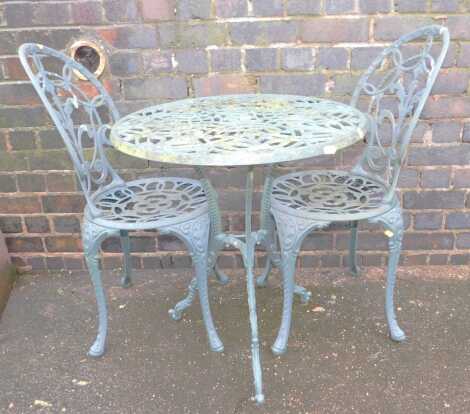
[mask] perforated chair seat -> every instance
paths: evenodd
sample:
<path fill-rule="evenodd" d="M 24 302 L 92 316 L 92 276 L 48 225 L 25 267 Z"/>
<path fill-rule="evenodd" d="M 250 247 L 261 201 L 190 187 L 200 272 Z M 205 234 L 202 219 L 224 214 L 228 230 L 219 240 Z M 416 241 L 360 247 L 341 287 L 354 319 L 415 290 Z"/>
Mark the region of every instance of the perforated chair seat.
<path fill-rule="evenodd" d="M 395 206 L 398 201 L 395 196 L 391 202 L 384 202 L 384 198 L 387 193 L 388 189 L 382 182 L 367 177 L 344 171 L 303 171 L 285 175 L 274 180 L 271 201 L 272 209 L 282 211 L 291 215 L 327 221 L 354 221 L 382 214 Z"/>
<path fill-rule="evenodd" d="M 128 182 L 124 185 L 114 186 L 95 195 L 93 200 L 95 208 L 92 212 L 88 207 L 86 213 L 87 217 L 98 225 L 120 229 L 153 229 L 168 225 L 190 220 L 208 212 L 208 204 L 202 185 L 199 181 L 186 178 L 162 177 L 152 177 Z"/>

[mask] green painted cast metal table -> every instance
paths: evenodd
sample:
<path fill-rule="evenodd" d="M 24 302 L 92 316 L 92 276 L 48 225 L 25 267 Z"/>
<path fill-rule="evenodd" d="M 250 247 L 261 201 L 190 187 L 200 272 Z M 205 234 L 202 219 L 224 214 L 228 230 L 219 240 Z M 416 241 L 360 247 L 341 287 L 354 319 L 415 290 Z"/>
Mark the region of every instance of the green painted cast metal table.
<path fill-rule="evenodd" d="M 281 262 L 276 250 L 276 240 L 269 202 L 272 183 L 271 166 L 277 163 L 304 159 L 325 154 L 332 154 L 361 140 L 367 131 L 367 117 L 358 110 L 345 104 L 328 100 L 290 95 L 258 94 L 254 95 L 235 95 L 187 99 L 149 107 L 123 117 L 112 127 L 110 137 L 112 143 L 119 151 L 141 158 L 166 163 L 193 166 L 198 170 L 209 200 L 211 220 L 210 254 L 215 261 L 219 251 L 227 245 L 236 247 L 241 253 L 246 272 L 251 334 L 252 363 L 256 401 L 261 404 L 264 400 L 256 307 L 254 263 L 256 245 L 262 244 L 267 248 L 269 255 L 263 275 L 257 279 L 260 284 L 265 278 L 265 274 L 270 271 L 271 263 L 280 266 Z M 242 166 L 248 167 L 245 195 L 245 234 L 227 234 L 223 232 L 216 193 L 203 171 L 208 167 L 227 167 Z M 254 167 L 268 165 L 260 212 L 260 229 L 252 230 Z M 176 320 L 194 297 L 195 284 L 191 283 L 188 296 L 171 310 L 172 315 Z M 310 293 L 300 286 L 296 286 L 296 291 L 305 302 L 309 299 Z M 224 275 L 218 270 L 220 280 L 225 280 Z"/>

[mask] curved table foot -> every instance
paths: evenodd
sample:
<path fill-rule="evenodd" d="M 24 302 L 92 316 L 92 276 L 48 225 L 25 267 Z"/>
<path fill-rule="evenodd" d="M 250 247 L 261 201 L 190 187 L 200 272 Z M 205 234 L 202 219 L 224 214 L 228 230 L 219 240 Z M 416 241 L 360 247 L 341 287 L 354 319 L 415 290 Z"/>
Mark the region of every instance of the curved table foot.
<path fill-rule="evenodd" d="M 196 294 L 197 288 L 197 279 L 194 277 L 191 281 L 188 287 L 188 292 L 185 298 L 180 301 L 171 309 L 168 312 L 171 318 L 176 321 L 180 320 L 185 309 L 191 306 L 194 300 Z"/>
<path fill-rule="evenodd" d="M 299 285 L 295 285 L 294 290 L 294 294 L 296 294 L 300 296 L 300 299 L 302 304 L 306 304 L 310 301 L 312 294 L 312 292 L 303 287 Z"/>
<path fill-rule="evenodd" d="M 263 270 L 262 274 L 256 278 L 256 286 L 261 287 L 266 287 L 268 277 L 272 269 L 272 263 L 270 258 L 268 255 L 266 263 Z"/>
<path fill-rule="evenodd" d="M 219 283 L 223 285 L 225 285 L 229 283 L 230 282 L 230 278 L 221 270 L 217 264 L 216 264 L 214 268 L 214 272 Z"/>

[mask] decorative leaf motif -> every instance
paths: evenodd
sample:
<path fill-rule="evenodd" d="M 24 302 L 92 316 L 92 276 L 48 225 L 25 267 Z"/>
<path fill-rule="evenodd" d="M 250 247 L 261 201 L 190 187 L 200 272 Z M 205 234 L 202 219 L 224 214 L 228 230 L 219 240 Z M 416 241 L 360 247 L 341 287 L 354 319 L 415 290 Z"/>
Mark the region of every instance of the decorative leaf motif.
<path fill-rule="evenodd" d="M 109 95 L 91 73 L 71 59 L 49 48 L 30 45 L 27 57 L 32 63 L 32 81 L 62 136 L 76 169 L 78 177 L 92 214 L 98 213 L 93 203 L 93 197 L 97 194 L 110 186 L 119 185 L 124 182 L 112 168 L 107 159 L 104 147 L 110 144 L 105 134 L 109 131 L 109 122 L 114 122 L 118 119 L 119 115 Z M 74 71 L 80 71 L 89 81 L 80 83 L 75 77 Z M 91 85 L 96 91 L 96 96 L 90 96 L 83 87 L 89 88 Z"/>
<path fill-rule="evenodd" d="M 101 219 L 119 223 L 136 223 L 140 224 L 159 221 L 169 221 L 177 219 L 185 214 L 204 213 L 207 209 L 207 198 L 200 182 L 196 180 L 160 177 L 162 178 L 151 178 L 138 180 L 130 182 L 128 186 L 118 186 L 98 194 L 93 200 L 98 211 Z M 188 226 L 193 225 L 188 222 Z"/>
<path fill-rule="evenodd" d="M 114 144 L 124 149 L 131 148 L 134 154 L 145 150 L 146 155 L 153 154 L 165 161 L 162 155 L 166 154 L 174 162 L 201 165 L 250 165 L 305 158 L 306 154 L 317 155 L 324 154 L 324 148 L 328 146 L 352 144 L 364 137 L 366 120 L 360 112 L 344 104 L 315 98 L 287 95 L 251 95 L 217 96 L 182 100 L 148 108 L 127 116 L 120 120 L 113 131 Z"/>
<path fill-rule="evenodd" d="M 272 192 L 272 206 L 273 210 L 287 211 L 300 217 L 314 217 L 319 220 L 333 220 L 342 216 L 348 216 L 353 220 L 355 215 L 374 210 L 383 205 L 383 200 L 386 193 L 386 187 L 379 182 L 370 179 L 365 176 L 354 175 L 344 171 L 310 171 L 288 174 L 275 180 Z"/>
<path fill-rule="evenodd" d="M 289 258 L 293 254 L 297 255 L 301 244 L 306 235 L 313 229 L 320 229 L 328 226 L 331 223 L 327 221 L 315 221 L 310 218 L 306 219 L 287 214 L 283 214 L 274 208 L 273 213 L 276 222 L 276 226 L 278 230 L 280 243 L 282 247 L 282 253 L 286 256 L 284 260 Z"/>
<path fill-rule="evenodd" d="M 440 65 L 449 45 L 443 42 L 441 48 L 435 53 L 436 57 L 432 53 L 432 47 L 435 39 L 443 38 L 443 32 L 439 26 L 430 26 L 405 36 L 386 49 L 382 53 L 372 64 L 360 80 L 353 97 L 352 104 L 357 105 L 360 96 L 368 101 L 368 110 L 371 120 L 371 126 L 368 137 L 368 147 L 354 170 L 356 173 L 367 174 L 389 187 L 387 199 L 391 198 L 394 192 L 401 166 L 404 161 L 408 144 L 412 133 L 425 101 L 429 94 L 438 69 L 436 61 Z M 410 55 L 410 48 L 418 45 L 409 43 L 424 39 L 424 43 L 419 46 L 419 50 L 415 53 Z"/>

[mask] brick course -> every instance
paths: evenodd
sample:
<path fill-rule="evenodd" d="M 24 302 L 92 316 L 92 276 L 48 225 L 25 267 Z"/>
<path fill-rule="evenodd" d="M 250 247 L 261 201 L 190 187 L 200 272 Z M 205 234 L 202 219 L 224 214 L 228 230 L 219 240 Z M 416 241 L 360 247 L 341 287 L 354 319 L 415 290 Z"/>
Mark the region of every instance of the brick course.
<path fill-rule="evenodd" d="M 78 192 L 70 161 L 60 138 L 26 78 L 16 55 L 18 46 L 23 42 L 36 41 L 63 50 L 79 38 L 90 38 L 102 43 L 108 56 L 108 65 L 102 78 L 123 114 L 152 104 L 186 97 L 233 93 L 277 92 L 322 96 L 347 102 L 361 73 L 384 46 L 402 34 L 424 24 L 435 23 L 449 25 L 452 40 L 448 55 L 412 140 L 408 160 L 399 181 L 407 228 L 401 265 L 420 265 L 467 264 L 470 259 L 470 137 L 470 9 L 465 2 L 454 0 L 323 0 L 250 0 L 87 0 L 78 2 L 69 0 L 24 2 L 5 0 L 0 7 L 0 225 L 15 263 L 37 269 L 84 270 L 79 231 L 84 199 Z M 132 238 L 133 264 L 136 268 L 177 268 L 190 266 L 190 259 L 182 244 L 173 238 L 143 231 Z M 300 255 L 299 265 L 309 267 L 346 265 L 349 232 L 342 226 L 338 225 L 307 237 Z M 244 174 L 242 169 L 220 169 L 209 171 L 214 184 L 220 189 L 220 202 L 224 209 L 224 228 L 237 232 L 244 228 L 241 216 Z M 362 266 L 385 266 L 388 241 L 377 227 L 364 224 L 360 227 L 359 259 Z M 125 156 L 114 151 L 109 158 L 127 180 L 150 174 L 192 175 L 192 169 L 174 168 Z M 297 163 L 298 168 L 349 168 L 363 148 L 358 145 L 332 157 L 322 157 Z M 104 268 L 122 267 L 119 240 L 111 239 L 104 243 Z M 223 268 L 240 266 L 240 257 L 228 248 L 218 261 Z M 263 177 L 260 172 L 256 178 L 258 202 Z M 256 262 L 261 265 L 264 255 L 260 251 Z M 280 169 L 287 173 L 294 165 L 286 165 Z"/>

